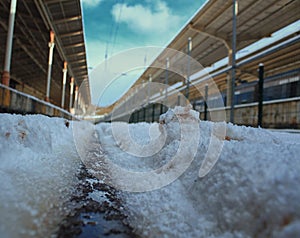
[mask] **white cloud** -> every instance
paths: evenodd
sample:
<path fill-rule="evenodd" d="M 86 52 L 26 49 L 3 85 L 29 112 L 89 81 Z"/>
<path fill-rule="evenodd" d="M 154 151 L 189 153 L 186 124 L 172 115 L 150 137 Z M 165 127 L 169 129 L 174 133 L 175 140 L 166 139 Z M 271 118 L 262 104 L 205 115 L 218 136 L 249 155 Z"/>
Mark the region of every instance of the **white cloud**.
<path fill-rule="evenodd" d="M 94 7 L 100 4 L 103 0 L 81 0 L 83 4 L 84 7 Z"/>
<path fill-rule="evenodd" d="M 131 85 L 151 62 L 157 57 L 158 53 L 162 51 L 162 48 L 158 47 L 141 47 L 133 48 L 127 47 L 127 50 L 122 50 L 116 49 L 117 53 L 111 56 L 105 62 L 104 58 L 105 48 L 105 43 L 97 40 L 87 42 L 87 47 L 88 65 L 93 67 L 89 69 L 89 79 L 91 91 L 92 101 L 93 104 L 97 104 L 101 101 L 102 106 L 111 104 L 121 96 Z M 147 61 L 145 63 L 145 56 L 147 57 Z"/>
<path fill-rule="evenodd" d="M 127 24 L 132 30 L 138 33 L 148 34 L 169 32 L 175 30 L 173 29 L 178 29 L 180 22 L 180 16 L 174 15 L 168 7 L 166 3 L 160 0 L 156 0 L 158 1 L 153 1 L 154 5 L 152 10 L 150 6 L 144 6 L 140 4 L 130 6 L 126 4 L 115 4 L 112 9 L 112 14 L 115 21 L 123 22 Z"/>

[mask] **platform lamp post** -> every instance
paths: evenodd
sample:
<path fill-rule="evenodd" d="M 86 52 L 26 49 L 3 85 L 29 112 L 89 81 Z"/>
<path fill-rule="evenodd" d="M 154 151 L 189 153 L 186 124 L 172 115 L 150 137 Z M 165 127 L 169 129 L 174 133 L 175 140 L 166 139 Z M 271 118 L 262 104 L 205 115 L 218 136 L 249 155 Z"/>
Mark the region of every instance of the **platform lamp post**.
<path fill-rule="evenodd" d="M 73 96 L 74 84 L 74 79 L 75 78 L 71 77 L 70 86 L 70 95 L 69 108 L 70 112 L 71 112 L 73 100 Z"/>
<path fill-rule="evenodd" d="M 52 67 L 53 55 L 54 45 L 55 47 L 54 39 L 55 35 L 53 31 L 51 29 L 50 34 L 50 41 L 48 45 L 49 47 L 49 55 L 48 64 L 47 81 L 46 98 L 44 99 L 48 102 L 49 102 L 50 94 L 51 75 Z"/>
<path fill-rule="evenodd" d="M 64 108 L 65 100 L 65 89 L 66 85 L 67 69 L 67 63 L 65 60 L 64 64 L 63 73 L 63 80 L 62 95 L 61 104 L 61 108 Z"/>

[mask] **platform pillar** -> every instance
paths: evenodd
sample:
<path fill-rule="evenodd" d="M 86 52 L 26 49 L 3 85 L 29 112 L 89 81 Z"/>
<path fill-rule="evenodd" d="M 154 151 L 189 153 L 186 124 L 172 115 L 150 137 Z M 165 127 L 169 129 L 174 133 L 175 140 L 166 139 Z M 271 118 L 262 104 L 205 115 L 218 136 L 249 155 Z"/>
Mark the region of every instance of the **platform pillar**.
<path fill-rule="evenodd" d="M 258 127 L 262 127 L 263 111 L 263 94 L 264 76 L 264 66 L 261 62 L 259 65 L 258 75 L 259 76 L 258 89 Z"/>
<path fill-rule="evenodd" d="M 169 63 L 170 65 L 169 61 L 169 57 L 167 57 L 166 60 L 166 64 L 165 75 L 166 73 L 165 78 L 165 102 L 164 102 L 166 106 L 168 103 L 168 89 L 169 85 L 167 84 L 169 84 L 168 79 L 168 77 Z"/>
<path fill-rule="evenodd" d="M 74 108 L 77 109 L 78 105 L 78 86 L 76 86 L 75 89 L 75 95 L 74 104 Z"/>
<path fill-rule="evenodd" d="M 186 96 L 185 94 L 187 101 L 188 105 L 189 104 L 190 82 L 190 60 L 192 48 L 192 39 L 190 36 L 188 39 L 187 53 L 188 51 L 187 66 L 187 71 L 186 88 Z"/>
<path fill-rule="evenodd" d="M 180 106 L 181 102 L 181 97 L 179 93 L 178 92 L 177 99 L 177 106 Z"/>
<path fill-rule="evenodd" d="M 231 90 L 232 92 L 231 84 L 232 76 L 232 72 L 231 70 L 227 72 L 227 84 L 226 82 L 227 86 L 226 99 L 226 106 L 230 106 L 231 104 L 232 99 L 232 95 Z M 232 49 L 228 49 L 228 66 L 232 66 Z"/>
<path fill-rule="evenodd" d="M 53 31 L 50 31 L 50 41 L 48 45 L 49 47 L 49 53 L 48 66 L 47 79 L 47 83 L 46 94 L 45 101 L 49 102 L 50 100 L 50 94 L 51 76 L 52 66 L 53 56 L 54 44 L 55 46 L 54 39 L 55 35 Z"/>
<path fill-rule="evenodd" d="M 10 90 L 6 88 L 4 88 L 3 91 L 2 100 L 3 98 L 2 105 L 3 106 L 7 108 L 11 107 L 10 106 Z M 9 72 L 5 71 L 4 71 L 2 75 L 2 84 L 6 85 L 7 87 L 9 84 Z"/>
<path fill-rule="evenodd" d="M 62 95 L 61 104 L 61 108 L 64 108 L 65 100 L 65 89 L 66 85 L 67 69 L 67 63 L 65 60 L 64 64 L 63 73 L 63 80 Z"/>
<path fill-rule="evenodd" d="M 9 86 L 10 76 L 10 72 L 11 58 L 12 52 L 13 36 L 14 28 L 15 16 L 16 12 L 17 0 L 11 0 L 10 11 L 8 27 L 7 39 L 6 44 L 6 50 L 5 55 L 4 68 L 2 76 L 2 84 Z"/>
<path fill-rule="evenodd" d="M 235 96 L 235 88 L 236 68 L 236 33 L 237 35 L 236 28 L 237 23 L 238 5 L 238 1 L 236 0 L 232 0 L 233 7 L 233 11 L 232 13 L 233 17 L 232 22 L 232 62 L 231 83 L 231 97 L 230 118 L 230 122 L 234 123 L 234 116 Z"/>
<path fill-rule="evenodd" d="M 71 77 L 70 86 L 70 95 L 69 108 L 70 112 L 71 112 L 73 100 L 73 96 L 74 84 L 74 79 L 75 78 Z"/>
<path fill-rule="evenodd" d="M 208 104 L 208 84 L 206 84 L 205 87 L 205 91 L 204 106 L 204 120 L 207 121 Z"/>
<path fill-rule="evenodd" d="M 13 36 L 14 28 L 15 16 L 16 12 L 17 0 L 11 0 L 10 11 L 8 26 L 7 40 L 6 43 L 5 59 L 4 64 L 4 69 L 2 74 L 1 83 L 7 86 L 9 86 L 10 80 L 10 72 L 11 58 L 12 52 Z M 4 90 L 3 105 L 9 108 L 10 104 L 10 91 L 7 89 Z"/>
<path fill-rule="evenodd" d="M 147 104 L 151 103 L 150 102 L 150 100 L 151 94 L 150 96 L 151 93 L 150 92 L 151 88 L 152 84 L 151 86 L 152 80 L 152 76 L 150 73 L 149 77 L 147 91 Z"/>

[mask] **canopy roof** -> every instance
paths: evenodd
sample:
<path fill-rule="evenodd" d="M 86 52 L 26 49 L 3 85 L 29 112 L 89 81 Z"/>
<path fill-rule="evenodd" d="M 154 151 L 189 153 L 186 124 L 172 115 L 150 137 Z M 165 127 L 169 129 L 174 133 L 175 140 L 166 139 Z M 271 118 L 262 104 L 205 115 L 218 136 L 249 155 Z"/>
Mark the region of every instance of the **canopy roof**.
<path fill-rule="evenodd" d="M 81 96 L 86 105 L 90 104 L 90 93 L 86 57 L 86 53 L 82 20 L 82 14 L 80 0 L 27 0 L 25 1 L 18 1 L 15 21 L 11 68 L 11 79 L 14 84 L 24 84 L 30 86 L 34 91 L 37 97 L 41 97 L 45 95 L 48 64 L 48 44 L 50 40 L 49 33 L 51 29 L 55 34 L 55 44 L 52 71 L 52 76 L 50 100 L 55 104 L 60 105 L 62 86 L 62 71 L 65 60 L 68 64 L 68 78 L 74 77 L 76 85 L 81 86 Z M 0 0 L 0 33 L 1 41 L 4 46 L 6 41 L 10 8 L 10 0 Z M 0 50 L 0 64 L 4 66 L 5 47 L 1 47 Z M 66 96 L 69 97 L 69 83 L 67 83 Z"/>
<path fill-rule="evenodd" d="M 187 53 L 188 38 L 191 37 L 192 41 L 192 50 L 190 54 L 192 58 L 196 59 L 203 67 L 208 67 L 220 60 L 226 58 L 231 50 L 233 8 L 232 1 L 224 0 L 208 0 L 199 10 L 170 42 L 166 47 Z M 300 1 L 296 0 L 243 0 L 238 2 L 237 27 L 236 29 L 237 39 L 236 49 L 240 50 L 263 38 L 269 37 L 275 32 L 295 22 L 300 19 Z M 259 63 L 264 63 L 267 75 L 283 72 L 300 66 L 299 51 L 299 40 L 295 40 L 293 44 L 283 45 L 264 56 L 258 51 L 254 53 L 260 56 L 255 60 L 248 61 L 237 66 L 237 79 L 246 78 L 247 81 L 256 80 L 256 71 Z M 152 78 L 152 81 L 164 83 L 165 73 L 165 68 L 150 67 L 157 61 L 163 62 L 168 56 L 170 64 L 181 59 L 167 53 L 167 50 L 163 50 L 153 63 L 147 68 L 132 87 L 149 80 L 149 74 Z M 220 90 L 226 89 L 226 76 L 229 69 L 225 70 L 213 77 Z M 177 74 L 170 72 L 168 78 L 168 84 L 172 85 L 179 82 L 185 82 L 185 78 Z M 118 102 L 122 101 L 131 94 L 127 92 Z M 191 68 L 190 75 L 196 73 L 199 69 Z M 260 50 L 261 52 L 273 46 L 272 45 Z M 194 93 L 191 97 L 191 99 L 198 96 Z M 287 37 L 297 36 L 299 32 Z M 288 39 L 282 39 L 283 42 Z M 281 42 L 276 42 L 277 45 Z"/>
<path fill-rule="evenodd" d="M 207 67 L 220 60 L 228 56 L 228 51 L 231 47 L 232 29 L 232 1 L 222 0 L 210 0 L 200 9 L 167 46 L 167 48 L 171 48 L 183 52 L 187 53 L 188 38 L 191 37 L 193 47 L 190 55 L 199 62 L 203 67 Z M 263 38 L 271 36 L 275 32 L 288 25 L 300 19 L 300 1 L 294 0 L 249 0 L 245 1 L 238 1 L 237 30 L 237 51 Z M 158 70 L 150 66 L 143 74 L 140 78 L 139 81 L 148 79 L 148 74 L 157 75 Z M 168 83 L 175 83 L 177 79 Z M 163 51 L 158 59 L 165 53 Z M 160 76 L 155 79 L 159 81 Z"/>

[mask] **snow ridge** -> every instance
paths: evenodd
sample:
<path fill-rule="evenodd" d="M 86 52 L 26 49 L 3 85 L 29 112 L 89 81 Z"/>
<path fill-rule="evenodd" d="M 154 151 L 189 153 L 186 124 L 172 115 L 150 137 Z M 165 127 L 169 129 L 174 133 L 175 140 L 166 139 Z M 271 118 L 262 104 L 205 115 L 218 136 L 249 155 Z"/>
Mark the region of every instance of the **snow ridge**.
<path fill-rule="evenodd" d="M 266 130 L 228 124 L 207 122 L 201 121 L 199 125 L 200 136 L 197 145 L 195 157 L 191 164 L 181 176 L 173 182 L 164 187 L 152 191 L 135 193 L 123 191 L 119 194 L 122 198 L 129 217 L 130 223 L 141 236 L 150 237 L 288 237 L 300 237 L 300 190 L 299 186 L 300 176 L 300 163 L 299 159 L 300 149 L 300 135 L 297 140 L 287 140 L 287 134 L 281 140 L 281 135 Z M 101 124 L 96 127 L 99 133 L 100 142 L 106 154 L 111 160 L 119 162 L 121 166 L 132 169 L 151 169 L 160 167 L 172 159 L 178 148 L 180 141 L 180 122 L 184 122 L 185 118 L 179 116 L 184 108 L 178 108 L 160 117 L 162 124 L 155 124 L 158 128 L 157 133 L 167 132 L 166 143 L 160 152 L 143 159 L 135 157 L 118 148 L 118 144 L 114 144 L 110 124 Z M 153 124 L 140 123 L 127 125 L 132 134 L 141 143 L 147 143 L 150 128 Z M 199 169 L 208 154 L 215 151 L 209 148 L 217 148 L 222 142 L 222 147 L 216 153 L 220 153 L 215 165 L 207 165 L 212 167 L 211 171 L 204 176 L 199 176 Z M 225 127 L 226 135 L 218 134 L 218 128 Z M 198 116 L 192 111 L 189 115 Z"/>

